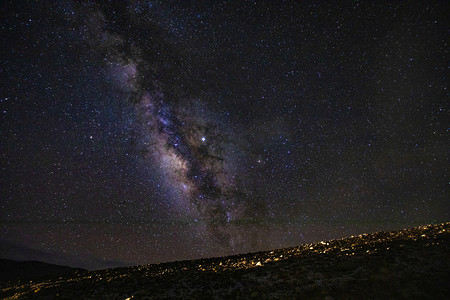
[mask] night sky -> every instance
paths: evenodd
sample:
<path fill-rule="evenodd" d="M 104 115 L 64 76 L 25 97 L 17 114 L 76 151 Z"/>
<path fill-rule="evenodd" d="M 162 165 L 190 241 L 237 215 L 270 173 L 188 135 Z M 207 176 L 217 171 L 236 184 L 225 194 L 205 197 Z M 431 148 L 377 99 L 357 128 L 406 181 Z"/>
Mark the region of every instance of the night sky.
<path fill-rule="evenodd" d="M 450 1 L 385 2 L 349 1 L 339 3 L 320 1 L 92 1 L 10 1 L 0 3 L 1 52 L 0 61 L 0 257 L 21 260 L 35 260 L 93 269 L 226 255 L 278 248 L 380 230 L 396 229 L 450 220 L 448 78 L 449 21 Z"/>

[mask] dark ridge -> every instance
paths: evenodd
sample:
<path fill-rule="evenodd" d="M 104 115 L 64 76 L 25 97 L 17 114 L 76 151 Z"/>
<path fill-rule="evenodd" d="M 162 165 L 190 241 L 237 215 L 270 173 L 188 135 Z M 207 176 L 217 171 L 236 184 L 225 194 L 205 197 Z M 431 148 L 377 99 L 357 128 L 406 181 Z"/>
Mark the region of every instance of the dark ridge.
<path fill-rule="evenodd" d="M 10 281 L 19 281 L 26 282 L 32 280 L 41 280 L 53 278 L 60 276 L 72 275 L 78 272 L 81 273 L 87 271 L 87 270 L 79 268 L 74 268 L 52 264 L 36 261 L 17 261 L 5 259 L 0 259 L 0 284 Z"/>

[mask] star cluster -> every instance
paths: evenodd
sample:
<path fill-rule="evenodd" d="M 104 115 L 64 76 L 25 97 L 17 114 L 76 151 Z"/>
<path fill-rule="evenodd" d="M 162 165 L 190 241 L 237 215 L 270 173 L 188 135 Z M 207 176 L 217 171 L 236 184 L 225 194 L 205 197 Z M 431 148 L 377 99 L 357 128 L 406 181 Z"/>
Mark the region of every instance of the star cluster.
<path fill-rule="evenodd" d="M 369 3 L 357 1 L 341 4 L 257 1 L 155 1 L 105 2 L 64 0 L 56 3 L 3 1 L 0 5 L 2 40 L 0 106 L 1 171 L 0 178 L 0 255 L 7 258 L 45 261 L 88 268 L 99 268 L 215 256 L 284 247 L 367 232 L 449 220 L 448 157 L 448 32 L 447 3 Z"/>

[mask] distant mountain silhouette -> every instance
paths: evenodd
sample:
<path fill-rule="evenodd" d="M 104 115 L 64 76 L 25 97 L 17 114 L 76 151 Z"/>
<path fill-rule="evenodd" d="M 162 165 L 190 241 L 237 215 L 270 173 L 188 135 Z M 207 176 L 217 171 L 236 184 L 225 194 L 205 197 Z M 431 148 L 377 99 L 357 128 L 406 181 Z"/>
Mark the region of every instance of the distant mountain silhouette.
<path fill-rule="evenodd" d="M 50 251 L 46 251 L 23 245 L 0 239 L 0 258 L 16 261 L 37 261 L 44 262 L 49 264 L 94 270 L 118 267 L 131 265 L 133 263 L 114 260 L 108 260 L 92 255 L 72 255 L 68 253 L 59 252 L 54 250 Z"/>
<path fill-rule="evenodd" d="M 85 272 L 86 270 L 78 268 L 74 268 L 52 264 L 45 263 L 36 261 L 17 261 L 5 259 L 0 259 L 0 282 L 15 281 L 19 280 L 24 281 L 36 280 L 40 280 L 48 278 L 54 278 L 58 276 L 62 276 L 75 274 L 77 272 Z"/>

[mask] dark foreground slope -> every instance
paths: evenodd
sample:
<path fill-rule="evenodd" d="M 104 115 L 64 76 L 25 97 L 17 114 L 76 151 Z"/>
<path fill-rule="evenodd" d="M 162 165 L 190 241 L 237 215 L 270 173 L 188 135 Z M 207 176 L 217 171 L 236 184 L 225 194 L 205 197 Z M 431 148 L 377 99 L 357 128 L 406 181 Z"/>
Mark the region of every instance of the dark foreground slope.
<path fill-rule="evenodd" d="M 0 298 L 14 299 L 31 298 L 46 298 L 97 299 L 101 298 L 114 299 L 172 299 L 176 298 L 191 299 L 281 299 L 446 299 L 450 294 L 450 223 L 423 226 L 405 230 L 360 235 L 343 239 L 304 245 L 297 247 L 227 257 L 112 269 L 78 274 L 44 281 L 22 282 L 11 282 L 1 287 Z"/>

